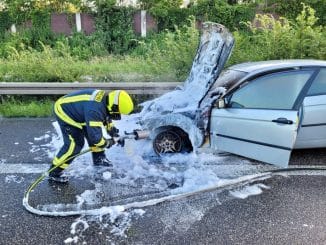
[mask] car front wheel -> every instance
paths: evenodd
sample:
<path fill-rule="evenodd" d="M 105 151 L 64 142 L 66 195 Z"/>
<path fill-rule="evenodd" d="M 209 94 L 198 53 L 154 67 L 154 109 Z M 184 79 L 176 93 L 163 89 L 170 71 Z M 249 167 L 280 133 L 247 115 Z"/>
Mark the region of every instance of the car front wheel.
<path fill-rule="evenodd" d="M 174 153 L 182 152 L 181 151 L 183 143 L 181 136 L 177 133 L 173 131 L 169 130 L 167 131 L 163 131 L 157 134 L 153 142 L 153 146 L 154 150 L 157 154 Z"/>

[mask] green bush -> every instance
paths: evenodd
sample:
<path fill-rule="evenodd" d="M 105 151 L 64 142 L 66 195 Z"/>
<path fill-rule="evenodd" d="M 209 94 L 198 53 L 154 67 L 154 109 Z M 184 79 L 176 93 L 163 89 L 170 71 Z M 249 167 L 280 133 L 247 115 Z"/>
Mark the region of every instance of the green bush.
<path fill-rule="evenodd" d="M 1 12 L 0 10 L 0 41 L 4 39 L 6 31 L 10 28 L 11 24 L 13 23 L 10 17 L 8 12 L 7 11 L 3 11 Z"/>
<path fill-rule="evenodd" d="M 203 22 L 206 21 L 210 21 L 220 23 L 224 25 L 231 30 L 242 29 L 243 27 L 242 22 L 250 21 L 254 18 L 255 14 L 255 4 L 238 4 L 234 5 L 228 4 L 226 0 L 198 0 L 196 4 L 192 8 L 193 15 L 199 20 Z"/>
<path fill-rule="evenodd" d="M 0 42 L 0 81 L 19 81 L 42 82 L 61 81 L 65 82 L 82 81 L 136 81 L 183 81 L 188 74 L 199 42 L 199 32 L 196 26 L 196 22 L 193 18 L 189 24 L 156 34 L 152 33 L 149 38 L 129 40 L 128 43 L 137 48 L 123 48 L 130 55 L 109 55 L 105 48 L 108 38 L 101 32 L 97 32 L 90 36 L 86 36 L 80 33 L 75 33 L 69 37 L 61 36 L 47 42 L 32 44 L 28 35 L 14 34 L 6 34 L 6 42 Z M 318 26 L 314 10 L 305 5 L 300 15 L 293 21 L 282 18 L 278 20 L 264 15 L 258 15 L 256 23 L 248 22 L 245 26 L 250 32 L 239 30 L 234 32 L 236 42 L 229 64 L 247 61 L 253 61 L 273 59 L 298 58 L 305 58 L 326 59 L 326 37 L 325 27 Z M 117 45 L 120 51 L 122 46 Z M 32 49 L 32 45 L 38 47 Z"/>
<path fill-rule="evenodd" d="M 163 16 L 154 14 L 158 27 L 158 31 L 162 31 L 167 30 L 174 31 L 176 25 L 177 26 L 182 27 L 182 26 L 187 24 L 187 21 L 191 15 L 191 9 L 185 8 L 171 8 L 166 10 L 167 12 L 167 16 L 163 15 Z"/>
<path fill-rule="evenodd" d="M 247 23 L 248 26 L 251 32 L 247 33 L 235 32 L 234 35 L 236 40 L 233 54 L 229 63 L 231 64 L 240 62 L 275 59 L 299 59 L 303 58 L 326 59 L 326 41 L 325 28 L 317 25 L 317 19 L 315 16 L 315 11 L 310 7 L 304 5 L 301 13 L 297 16 L 296 21 L 290 21 L 285 18 L 277 20 L 270 16 L 264 15 L 257 15 L 255 23 Z"/>
<path fill-rule="evenodd" d="M 153 82 L 158 81 L 175 81 L 175 75 L 170 70 L 156 71 L 153 63 L 143 57 L 121 56 L 116 56 L 96 57 L 89 60 L 81 60 L 72 56 L 69 52 L 69 46 L 59 41 L 55 49 L 43 45 L 43 51 L 39 51 L 31 49 L 19 52 L 12 47 L 7 59 L 0 59 L 0 81 L 9 82 L 72 82 L 76 81 L 117 82 L 121 81 L 130 82 L 136 81 L 143 82 L 149 81 Z"/>
<path fill-rule="evenodd" d="M 181 81 L 185 78 L 189 71 L 199 42 L 199 32 L 197 28 L 194 20 L 192 19 L 189 24 L 179 28 L 175 27 L 176 28 L 174 32 L 167 30 L 160 35 L 159 38 L 152 39 L 151 42 L 140 43 L 142 44 L 134 51 L 138 54 L 143 54 L 148 63 L 152 64 L 151 66 L 155 69 L 152 71 L 158 73 L 156 74 L 161 74 L 168 71 L 173 72 L 179 81 Z"/>
<path fill-rule="evenodd" d="M 77 69 L 74 66 L 75 60 L 69 53 L 61 52 L 57 50 L 54 50 L 47 46 L 43 46 L 42 52 L 30 49 L 19 52 L 13 48 L 12 48 L 7 60 L 1 60 L 0 63 L 1 67 L 0 70 L 0 77 L 2 81 L 42 81 L 47 82 L 64 80 L 65 81 L 73 81 L 80 77 L 82 71 Z"/>
<path fill-rule="evenodd" d="M 102 35 L 104 39 L 104 44 L 107 51 L 111 53 L 118 54 L 123 54 L 127 52 L 134 47 L 136 37 L 134 33 L 132 25 L 133 15 L 135 10 L 131 8 L 123 7 L 118 7 L 112 6 L 112 3 L 105 2 L 101 2 L 98 7 L 98 12 L 96 18 L 97 29 L 100 30 Z"/>
<path fill-rule="evenodd" d="M 196 4 L 192 4 L 187 8 L 179 8 L 181 1 L 161 0 L 142 0 L 142 6 L 150 12 L 154 16 L 158 23 L 158 27 L 159 31 L 163 31 L 166 29 L 173 31 L 175 26 L 182 26 L 186 24 L 187 20 L 190 16 L 195 16 L 199 22 L 211 21 L 223 24 L 231 30 L 244 28 L 241 22 L 252 20 L 255 16 L 256 4 L 249 3 L 243 4 L 229 4 L 227 0 L 200 0 L 196 1 Z"/>
<path fill-rule="evenodd" d="M 14 49 L 19 52 L 30 49 L 30 48 L 42 51 L 43 48 L 41 43 L 48 45 L 53 45 L 55 41 L 55 37 L 50 28 L 50 14 L 46 12 L 40 11 L 34 11 L 27 16 L 22 15 L 16 20 L 19 21 L 17 27 L 17 33 L 11 33 L 8 31 L 4 31 L 2 35 L 3 39 L 0 43 L 0 57 L 6 58 L 10 53 L 12 49 Z M 10 19 L 11 24 L 15 23 L 13 18 Z"/>
<path fill-rule="evenodd" d="M 182 0 L 140 0 L 140 8 L 149 11 L 150 14 L 155 17 L 158 27 L 158 31 L 163 31 L 167 29 L 173 31 L 176 25 L 181 26 L 185 24 L 191 13 L 190 13 L 189 9 L 185 8 L 180 8 L 181 4 L 182 4 Z"/>
<path fill-rule="evenodd" d="M 285 0 L 287 1 L 281 0 L 269 0 L 268 5 L 266 11 L 269 11 L 278 13 L 283 16 L 291 20 L 295 20 L 296 18 L 300 13 L 302 9 L 302 3 L 310 6 L 314 9 L 316 10 L 316 16 L 318 19 L 317 24 L 320 25 L 326 25 L 326 1 L 324 0 Z"/>
<path fill-rule="evenodd" d="M 104 40 L 102 32 L 97 31 L 91 35 L 86 35 L 82 33 L 75 32 L 70 36 L 62 36 L 58 37 L 53 48 L 61 50 L 65 45 L 64 50 L 72 56 L 77 58 L 81 60 L 88 60 L 94 57 L 106 56 L 108 53 L 105 47 Z"/>

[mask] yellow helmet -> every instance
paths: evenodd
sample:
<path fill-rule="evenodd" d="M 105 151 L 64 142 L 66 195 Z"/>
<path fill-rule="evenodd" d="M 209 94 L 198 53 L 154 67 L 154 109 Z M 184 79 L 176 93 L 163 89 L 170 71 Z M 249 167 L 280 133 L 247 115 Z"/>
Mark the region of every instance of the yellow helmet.
<path fill-rule="evenodd" d="M 110 91 L 108 98 L 108 105 L 107 105 L 109 112 L 117 113 L 121 114 L 125 114 L 125 115 L 129 114 L 133 111 L 134 105 L 132 100 L 130 96 L 126 91 L 122 90 L 116 90 L 111 92 Z"/>

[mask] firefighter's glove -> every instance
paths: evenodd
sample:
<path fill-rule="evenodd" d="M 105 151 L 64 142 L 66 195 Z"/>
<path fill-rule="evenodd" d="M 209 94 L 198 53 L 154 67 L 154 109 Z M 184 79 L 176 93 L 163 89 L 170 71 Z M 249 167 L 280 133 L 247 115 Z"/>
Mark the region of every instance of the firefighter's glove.
<path fill-rule="evenodd" d="M 110 135 L 112 137 L 119 137 L 119 129 L 118 129 L 114 126 L 112 126 L 108 128 L 107 131 L 108 135 Z"/>
<path fill-rule="evenodd" d="M 114 139 L 110 138 L 112 139 L 106 139 L 106 142 L 105 147 L 108 148 L 112 147 L 116 142 L 115 143 Z"/>
<path fill-rule="evenodd" d="M 101 152 L 105 150 L 105 148 L 109 148 L 113 146 L 116 142 L 112 139 L 106 139 L 105 142 L 106 143 L 101 146 L 92 146 L 91 149 L 92 152 Z"/>
<path fill-rule="evenodd" d="M 105 148 L 96 146 L 92 146 L 91 149 L 92 152 L 102 152 L 106 149 Z"/>
<path fill-rule="evenodd" d="M 124 138 L 120 138 L 117 140 L 117 144 L 122 147 L 124 147 L 125 143 L 125 139 Z"/>

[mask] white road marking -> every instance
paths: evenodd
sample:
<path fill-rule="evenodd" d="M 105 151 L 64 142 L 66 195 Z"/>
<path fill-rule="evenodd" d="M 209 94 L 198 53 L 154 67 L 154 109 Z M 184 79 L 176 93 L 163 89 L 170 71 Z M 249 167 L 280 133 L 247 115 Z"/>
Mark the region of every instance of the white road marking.
<path fill-rule="evenodd" d="M 0 164 L 0 174 L 23 174 L 42 173 L 46 171 L 47 171 L 50 166 L 50 164 L 27 164 L 23 163 L 17 164 L 11 164 L 5 163 L 7 164 Z"/>

